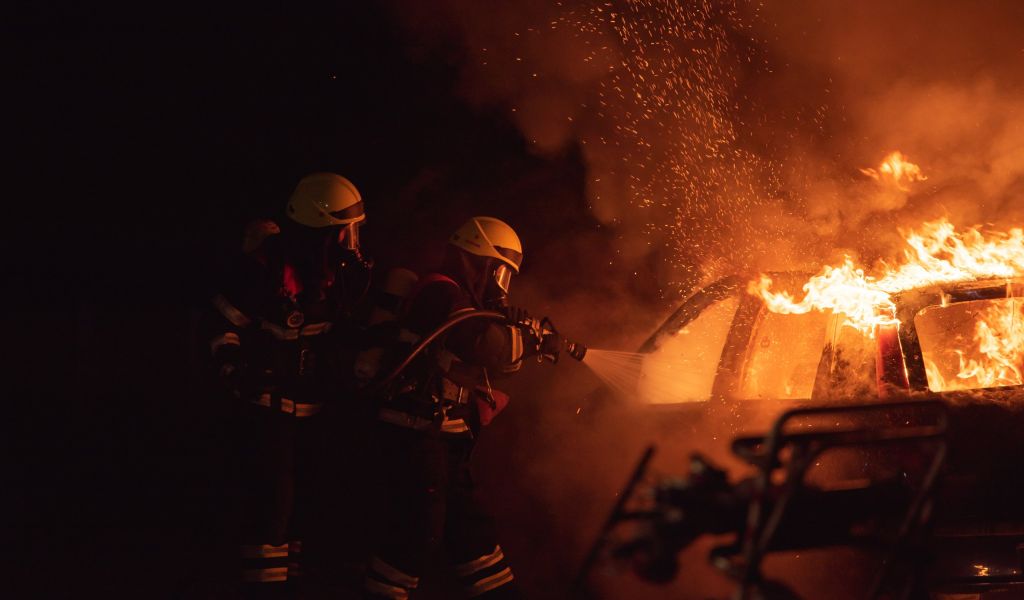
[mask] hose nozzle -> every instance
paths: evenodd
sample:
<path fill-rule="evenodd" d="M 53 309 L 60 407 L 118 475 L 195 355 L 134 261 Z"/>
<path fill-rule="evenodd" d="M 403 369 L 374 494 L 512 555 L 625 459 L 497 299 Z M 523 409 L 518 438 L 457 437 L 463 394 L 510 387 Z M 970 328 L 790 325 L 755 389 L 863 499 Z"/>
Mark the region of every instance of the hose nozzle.
<path fill-rule="evenodd" d="M 570 356 L 576 360 L 582 362 L 584 359 L 588 349 L 584 344 L 565 340 L 565 352 Z"/>
<path fill-rule="evenodd" d="M 519 319 L 510 319 L 514 325 L 518 326 L 531 341 L 527 343 L 535 344 L 539 361 L 547 360 L 556 364 L 561 354 L 565 353 L 578 361 L 583 361 L 588 349 L 584 344 L 571 341 L 560 335 L 551 320 L 546 317 L 539 319 L 530 317 L 523 312 L 525 316 Z"/>

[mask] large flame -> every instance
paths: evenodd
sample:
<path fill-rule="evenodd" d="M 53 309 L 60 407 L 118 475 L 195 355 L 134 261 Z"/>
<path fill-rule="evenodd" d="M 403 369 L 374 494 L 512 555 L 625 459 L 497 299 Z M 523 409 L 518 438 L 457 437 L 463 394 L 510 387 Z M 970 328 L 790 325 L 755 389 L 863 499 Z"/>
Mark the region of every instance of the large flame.
<path fill-rule="evenodd" d="M 865 274 L 864 270 L 855 266 L 847 256 L 841 266 L 825 266 L 819 274 L 811 278 L 803 287 L 804 297 L 798 301 L 788 292 L 772 292 L 773 279 L 766 275 L 761 275 L 760 280 L 749 283 L 748 291 L 763 298 L 770 311 L 785 314 L 803 314 L 814 310 L 841 313 L 846 316 L 846 324 L 871 335 L 876 325 L 894 322 L 895 305 L 888 292 L 880 287 L 878 280 Z"/>
<path fill-rule="evenodd" d="M 771 311 L 782 313 L 804 313 L 812 310 L 831 311 L 845 315 L 845 323 L 870 335 L 876 325 L 895 323 L 892 295 L 902 291 L 931 285 L 956 283 L 980 279 L 1011 278 L 1024 275 L 1024 229 L 1015 228 L 1005 232 L 984 232 L 974 227 L 961 233 L 946 219 L 939 219 L 904 235 L 907 246 L 896 264 L 881 263 L 877 275 L 869 275 L 848 257 L 839 266 L 826 266 L 803 286 L 804 297 L 798 301 L 789 292 L 771 292 L 772 279 L 765 275 L 750 284 L 749 291 L 762 297 Z"/>
<path fill-rule="evenodd" d="M 976 227 L 960 232 L 944 217 L 903 234 L 907 246 L 894 262 L 881 262 L 871 275 L 847 256 L 841 264 L 826 266 L 803 286 L 804 295 L 799 300 L 786 291 L 772 291 L 773 281 L 767 274 L 750 283 L 748 290 L 763 299 L 769 310 L 779 313 L 801 314 L 813 311 L 842 313 L 845 324 L 873 337 L 881 325 L 899 326 L 893 295 L 909 289 L 987 279 L 1008 279 L 1024 276 L 1024 228 L 1014 228 L 1007 231 L 984 231 Z M 986 308 L 978 314 L 972 342 L 967 343 L 970 347 L 950 349 L 959 356 L 959 371 L 954 378 L 943 379 L 940 369 L 933 363 L 926 364 L 931 388 L 941 390 L 1020 385 L 1024 380 L 1024 332 L 1020 326 L 1022 303 L 1013 299 Z M 893 152 L 875 169 L 862 169 L 863 173 L 879 181 L 905 189 L 909 183 L 926 179 L 920 168 L 899 152 Z"/>

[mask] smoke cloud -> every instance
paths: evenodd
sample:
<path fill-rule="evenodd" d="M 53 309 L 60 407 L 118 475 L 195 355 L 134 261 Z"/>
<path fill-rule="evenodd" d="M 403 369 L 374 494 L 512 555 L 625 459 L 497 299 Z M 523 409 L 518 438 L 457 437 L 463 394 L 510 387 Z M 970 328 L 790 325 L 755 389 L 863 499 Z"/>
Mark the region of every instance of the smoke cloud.
<path fill-rule="evenodd" d="M 885 257 L 894 247 L 898 229 L 947 213 L 957 225 L 1012 222 L 1021 216 L 1024 158 L 1020 32 L 1024 9 L 1012 1 L 943 3 L 870 1 L 861 3 L 782 2 L 575 1 L 487 2 L 448 0 L 436 3 L 396 2 L 395 12 L 424 48 L 444 47 L 452 59 L 461 61 L 460 93 L 475 107 L 505 112 L 540 156 L 579 150 L 586 170 L 586 193 L 593 217 L 621 234 L 610 255 L 628 265 L 658 263 L 658 275 L 667 289 L 688 290 L 697 282 L 726 271 L 812 267 L 839 252 L 851 252 L 869 260 Z M 877 183 L 860 172 L 898 149 L 925 171 L 928 180 L 902 190 Z"/>

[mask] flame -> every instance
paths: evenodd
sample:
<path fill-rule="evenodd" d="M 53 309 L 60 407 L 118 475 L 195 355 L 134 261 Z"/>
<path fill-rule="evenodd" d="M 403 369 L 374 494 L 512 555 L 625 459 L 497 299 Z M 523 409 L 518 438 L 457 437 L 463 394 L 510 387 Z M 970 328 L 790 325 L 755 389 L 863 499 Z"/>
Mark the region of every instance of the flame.
<path fill-rule="evenodd" d="M 903 191 L 908 191 L 910 183 L 927 180 L 919 166 L 911 162 L 899 151 L 894 151 L 885 157 L 884 161 L 876 168 L 867 168 L 859 169 L 862 173 L 883 184 L 890 184 Z"/>
<path fill-rule="evenodd" d="M 881 263 L 870 273 L 848 256 L 839 265 L 827 265 L 803 285 L 803 297 L 798 300 L 789 292 L 772 290 L 773 279 L 765 274 L 749 284 L 747 291 L 762 298 L 770 311 L 787 314 L 802 314 L 812 311 L 830 312 L 844 315 L 844 324 L 873 338 L 881 326 L 899 327 L 893 295 L 912 289 L 989 279 L 1010 279 L 1024 276 L 1024 228 L 1013 228 L 1006 231 L 984 231 L 976 227 L 960 231 L 946 218 L 922 224 L 917 230 L 901 231 L 906 246 L 894 261 Z M 947 381 L 934 363 L 925 361 L 930 388 L 936 391 L 1017 385 L 1024 383 L 1024 332 L 1018 325 L 1024 316 L 1021 300 L 998 302 L 977 314 L 973 338 L 964 348 L 953 348 L 959 360 L 959 372 Z M 908 184 L 927 179 L 920 168 L 898 151 L 889 154 L 877 169 L 861 169 L 863 173 L 884 184 L 891 184 L 905 191 Z M 942 306 L 948 305 L 948 297 L 942 294 Z"/>
<path fill-rule="evenodd" d="M 972 565 L 977 570 L 976 577 L 989 577 L 989 567 L 980 564 Z"/>
<path fill-rule="evenodd" d="M 917 231 L 904 232 L 906 247 L 895 264 L 881 263 L 877 275 L 869 275 L 848 256 L 839 266 L 826 266 L 803 286 L 804 297 L 798 301 L 788 292 L 771 292 L 772 279 L 765 275 L 750 283 L 748 291 L 761 297 L 772 312 L 800 314 L 815 310 L 842 313 L 845 317 L 844 324 L 872 336 L 876 326 L 897 323 L 892 295 L 903 291 L 932 285 L 958 283 L 980 279 L 1011 278 L 1024 275 L 1024 229 L 1015 228 L 1005 232 L 983 232 L 975 227 L 959 233 L 953 225 L 945 218 L 923 224 Z"/>
<path fill-rule="evenodd" d="M 813 277 L 803 286 L 804 297 L 798 302 L 787 292 L 770 292 L 773 280 L 765 274 L 748 286 L 748 291 L 761 297 L 772 312 L 787 314 L 802 314 L 815 310 L 826 312 L 830 311 L 846 315 L 845 324 L 871 335 L 876 325 L 895 322 L 895 305 L 888 292 L 880 287 L 878 280 L 865 274 L 864 269 L 856 267 L 850 258 L 846 257 L 841 266 L 825 266 L 819 274 Z"/>
<path fill-rule="evenodd" d="M 973 349 L 952 349 L 959 357 L 959 370 L 954 380 L 943 377 L 942 371 L 934 362 L 926 361 L 926 369 L 930 387 L 936 391 L 983 388 L 1021 385 L 1024 381 L 1021 370 L 1024 363 L 1024 329 L 1020 327 L 1024 313 L 1024 302 L 1020 299 L 1010 299 L 995 304 L 981 313 L 975 325 L 973 340 L 976 345 Z"/>

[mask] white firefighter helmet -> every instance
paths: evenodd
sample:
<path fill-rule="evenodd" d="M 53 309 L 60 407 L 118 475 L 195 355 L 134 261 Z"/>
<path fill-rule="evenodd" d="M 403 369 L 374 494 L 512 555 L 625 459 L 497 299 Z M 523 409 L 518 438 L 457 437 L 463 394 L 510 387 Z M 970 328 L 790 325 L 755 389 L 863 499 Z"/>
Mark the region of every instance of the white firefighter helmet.
<path fill-rule="evenodd" d="M 287 216 L 294 221 L 305 226 L 317 228 L 346 225 L 361 222 L 366 219 L 360 192 L 348 179 L 334 173 L 318 172 L 306 176 L 302 178 L 289 198 L 286 209 Z"/>
<path fill-rule="evenodd" d="M 513 272 L 518 273 L 523 259 L 522 245 L 518 236 L 510 226 L 501 220 L 492 217 L 478 216 L 468 220 L 451 236 L 449 243 L 473 255 L 495 258 L 507 265 Z"/>

